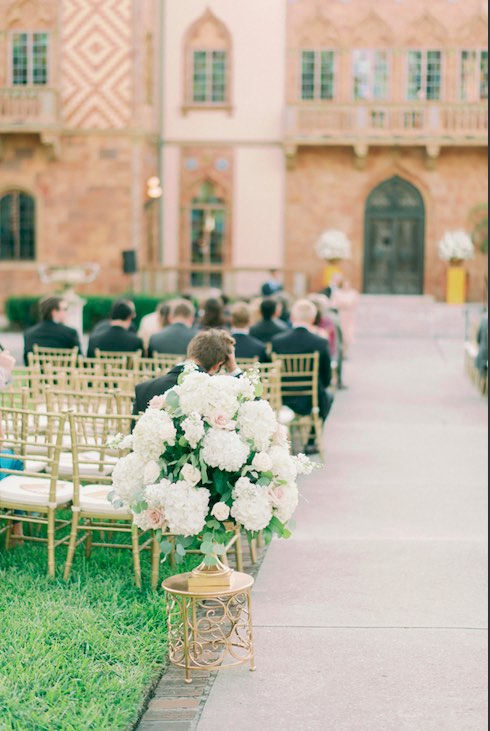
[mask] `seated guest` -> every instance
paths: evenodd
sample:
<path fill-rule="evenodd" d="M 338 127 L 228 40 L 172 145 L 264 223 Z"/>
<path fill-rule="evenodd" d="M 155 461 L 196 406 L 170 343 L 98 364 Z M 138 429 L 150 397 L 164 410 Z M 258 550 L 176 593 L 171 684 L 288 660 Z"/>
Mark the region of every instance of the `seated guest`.
<path fill-rule="evenodd" d="M 2 470 L 10 470 L 19 472 L 23 471 L 24 467 L 23 463 L 14 457 L 13 452 L 9 449 L 3 447 L 3 442 L 4 436 L 1 419 L 0 420 L 0 481 L 10 476 L 9 473 Z M 23 530 L 22 523 L 14 523 L 12 526 L 12 533 L 17 539 L 17 546 L 23 537 Z M 1 357 L 5 351 L 0 352 L 0 365 L 2 362 Z"/>
<path fill-rule="evenodd" d="M 100 334 L 101 332 L 109 330 L 111 326 L 111 318 L 106 318 L 106 319 L 99 321 L 95 326 L 91 332 L 91 336 Z M 112 307 L 118 304 L 126 304 L 133 309 L 133 321 L 130 327 L 130 331 L 136 333 L 137 329 L 134 324 L 134 320 L 136 317 L 136 309 L 134 304 L 131 300 L 127 299 L 122 299 L 113 303 Z"/>
<path fill-rule="evenodd" d="M 169 319 L 171 308 L 170 302 L 166 301 L 159 304 L 154 312 L 149 314 L 142 318 L 138 332 L 138 336 L 142 339 L 146 351 L 148 351 L 150 340 L 152 336 L 158 333 L 169 325 Z"/>
<path fill-rule="evenodd" d="M 68 311 L 68 303 L 60 296 L 51 296 L 41 300 L 39 307 L 41 319 L 41 323 L 27 330 L 24 335 L 24 363 L 28 365 L 28 354 L 34 351 L 34 344 L 43 347 L 69 349 L 76 347 L 82 352 L 79 336 L 76 330 L 65 325 Z"/>
<path fill-rule="evenodd" d="M 203 314 L 201 320 L 200 327 L 202 330 L 217 329 L 223 329 L 227 327 L 227 322 L 225 312 L 225 308 L 222 300 L 217 298 L 210 298 L 205 302 Z"/>
<path fill-rule="evenodd" d="M 279 355 L 305 355 L 317 352 L 320 354 L 319 375 L 319 407 L 322 420 L 326 420 L 333 402 L 332 396 L 326 390 L 330 386 L 332 373 L 330 351 L 328 341 L 324 338 L 314 334 L 314 324 L 318 314 L 316 306 L 308 300 L 300 300 L 294 305 L 291 313 L 293 329 L 285 334 L 276 336 L 272 341 L 273 352 Z M 285 392 L 284 403 L 296 413 L 303 416 L 309 416 L 312 411 L 312 400 L 307 397 L 293 397 L 288 399 Z"/>
<path fill-rule="evenodd" d="M 255 338 L 250 335 L 251 310 L 249 305 L 245 303 L 236 303 L 231 310 L 231 333 L 236 342 L 236 356 L 238 360 L 243 359 L 258 358 L 261 363 L 265 363 L 269 361 L 266 348 L 263 342 Z"/>
<path fill-rule="evenodd" d="M 250 334 L 255 338 L 267 344 L 271 343 L 273 338 L 277 335 L 285 333 L 288 329 L 285 323 L 278 319 L 282 307 L 273 299 L 268 298 L 262 301 L 260 309 L 262 318 L 259 322 L 250 329 Z"/>
<path fill-rule="evenodd" d="M 198 333 L 188 346 L 187 361 L 195 364 L 199 370 L 213 376 L 219 373 L 224 366 L 231 376 L 240 376 L 241 372 L 236 363 L 235 350 L 235 342 L 229 333 L 223 330 L 211 330 Z M 164 376 L 146 382 L 136 386 L 136 394 L 133 412 L 136 416 L 147 409 L 151 400 L 156 396 L 162 395 L 177 385 L 179 377 L 183 372 L 184 364 L 180 364 Z"/>
<path fill-rule="evenodd" d="M 195 311 L 194 305 L 190 302 L 186 300 L 177 300 L 171 304 L 169 318 L 169 325 L 158 333 L 153 335 L 150 339 L 148 353 L 151 358 L 154 353 L 159 353 L 185 356 L 190 343 L 197 334 L 198 331 L 194 329 Z"/>
<path fill-rule="evenodd" d="M 11 379 L 11 374 L 15 364 L 15 358 L 11 355 L 9 351 L 3 349 L 0 343 L 0 389 L 8 385 Z"/>
<path fill-rule="evenodd" d="M 103 352 L 125 352 L 129 353 L 144 350 L 143 342 L 137 335 L 129 331 L 135 315 L 134 308 L 130 306 L 127 302 L 119 301 L 113 306 L 111 314 L 110 327 L 107 329 L 91 335 L 87 353 L 87 357 L 95 357 L 97 349 Z"/>
<path fill-rule="evenodd" d="M 284 288 L 282 284 L 279 279 L 279 274 L 277 270 L 271 270 L 269 278 L 262 287 L 261 292 L 264 297 L 270 297 L 282 292 Z"/>

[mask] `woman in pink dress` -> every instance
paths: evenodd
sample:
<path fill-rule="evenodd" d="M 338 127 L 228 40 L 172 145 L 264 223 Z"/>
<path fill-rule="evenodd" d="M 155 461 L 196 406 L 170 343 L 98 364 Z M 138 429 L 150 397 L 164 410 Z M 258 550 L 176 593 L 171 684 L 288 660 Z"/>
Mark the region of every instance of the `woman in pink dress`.
<path fill-rule="evenodd" d="M 355 320 L 357 307 L 359 299 L 359 293 L 351 287 L 350 282 L 340 278 L 333 290 L 331 299 L 333 307 L 338 310 L 342 327 L 344 342 L 344 358 L 348 355 L 349 350 L 354 340 L 355 332 Z"/>

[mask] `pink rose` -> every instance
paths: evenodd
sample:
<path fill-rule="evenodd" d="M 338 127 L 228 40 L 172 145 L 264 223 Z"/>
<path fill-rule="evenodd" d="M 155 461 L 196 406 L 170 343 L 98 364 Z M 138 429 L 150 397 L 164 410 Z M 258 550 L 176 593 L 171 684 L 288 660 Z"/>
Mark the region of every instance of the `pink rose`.
<path fill-rule="evenodd" d="M 269 494 L 271 501 L 275 507 L 280 507 L 281 504 L 285 496 L 285 490 L 280 486 L 275 486 L 270 489 Z"/>
<path fill-rule="evenodd" d="M 235 431 L 235 422 L 229 419 L 225 413 L 221 412 L 216 412 L 210 419 L 211 426 L 218 429 L 224 430 Z"/>
<path fill-rule="evenodd" d="M 149 408 L 154 409 L 161 410 L 165 406 L 166 400 L 164 395 L 159 395 L 161 396 L 157 396 L 153 397 L 149 403 Z"/>
<path fill-rule="evenodd" d="M 165 524 L 165 515 L 163 511 L 159 509 L 155 508 L 147 511 L 147 519 L 150 530 L 156 530 L 164 528 Z"/>

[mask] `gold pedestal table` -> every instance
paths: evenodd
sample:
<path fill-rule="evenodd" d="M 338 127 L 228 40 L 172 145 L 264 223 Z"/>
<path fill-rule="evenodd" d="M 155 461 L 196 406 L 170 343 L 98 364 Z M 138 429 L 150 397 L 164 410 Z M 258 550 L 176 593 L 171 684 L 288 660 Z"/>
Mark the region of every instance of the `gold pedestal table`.
<path fill-rule="evenodd" d="M 251 592 L 254 582 L 252 576 L 234 571 L 228 588 L 189 590 L 188 581 L 192 574 L 183 574 L 172 577 L 163 582 L 162 586 L 167 596 L 167 610 L 169 657 L 171 663 L 184 669 L 186 683 L 192 683 L 192 671 L 214 671 L 249 663 L 251 671 L 255 671 L 251 600 Z"/>

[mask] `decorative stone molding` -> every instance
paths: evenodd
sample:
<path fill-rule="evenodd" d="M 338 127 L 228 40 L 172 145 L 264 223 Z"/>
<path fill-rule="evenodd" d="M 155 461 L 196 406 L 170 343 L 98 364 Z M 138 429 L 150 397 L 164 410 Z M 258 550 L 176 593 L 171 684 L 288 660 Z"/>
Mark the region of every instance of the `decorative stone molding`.
<path fill-rule="evenodd" d="M 437 165 L 438 158 L 439 158 L 441 153 L 441 149 L 440 145 L 434 143 L 427 145 L 426 150 L 426 164 L 428 170 L 435 170 Z"/>
<path fill-rule="evenodd" d="M 296 168 L 297 156 L 298 150 L 297 145 L 291 144 L 287 144 L 284 149 L 285 151 L 286 167 L 288 171 L 292 171 Z"/>
<path fill-rule="evenodd" d="M 341 46 L 341 35 L 339 30 L 333 22 L 318 5 L 313 15 L 296 30 L 293 34 L 292 42 L 295 47 L 302 48 L 336 48 Z"/>
<path fill-rule="evenodd" d="M 354 145 L 353 149 L 354 153 L 354 162 L 356 169 L 361 170 L 365 169 L 369 152 L 369 145 L 362 143 Z"/>
<path fill-rule="evenodd" d="M 488 20 L 482 15 L 475 15 L 457 31 L 456 37 L 458 45 L 465 46 L 469 48 L 475 48 L 479 46 L 483 48 L 488 47 Z"/>
<path fill-rule="evenodd" d="M 54 23 L 56 15 L 56 3 L 52 0 L 12 0 L 6 14 L 6 28 L 11 29 L 17 27 L 26 27 L 26 22 L 29 29 L 42 26 L 43 27 L 50 26 Z"/>
<path fill-rule="evenodd" d="M 50 132 L 42 132 L 40 138 L 42 143 L 47 149 L 50 160 L 59 160 L 61 156 L 61 138 L 59 134 Z"/>
<path fill-rule="evenodd" d="M 448 42 L 448 33 L 446 28 L 427 10 L 423 15 L 416 19 L 409 27 L 404 38 L 404 46 L 411 47 L 420 48 L 421 41 L 425 47 L 445 47 Z"/>
<path fill-rule="evenodd" d="M 352 30 L 349 41 L 349 46 L 361 48 L 365 46 L 367 37 L 369 40 L 369 48 L 391 48 L 394 44 L 394 35 L 393 31 L 390 27 L 375 11 L 372 11 Z"/>

